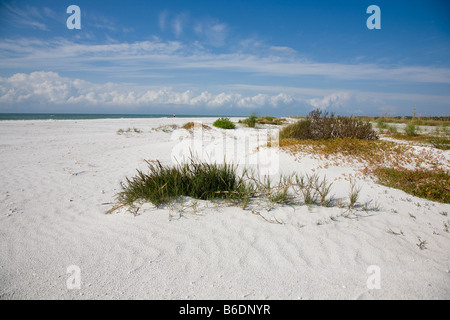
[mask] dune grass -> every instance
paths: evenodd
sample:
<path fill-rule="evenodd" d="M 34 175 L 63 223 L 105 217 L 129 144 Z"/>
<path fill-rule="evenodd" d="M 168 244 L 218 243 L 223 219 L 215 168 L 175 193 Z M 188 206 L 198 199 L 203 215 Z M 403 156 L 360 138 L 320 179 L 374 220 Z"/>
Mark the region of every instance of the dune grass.
<path fill-rule="evenodd" d="M 279 176 L 278 183 L 274 183 L 269 176 L 261 177 L 248 169 L 238 173 L 237 166 L 229 164 L 206 163 L 191 158 L 189 162 L 172 166 L 166 166 L 157 161 L 147 161 L 148 167 L 148 173 L 138 170 L 134 178 L 127 178 L 121 184 L 122 191 L 116 195 L 116 201 L 107 213 L 111 213 L 125 206 L 137 215 L 141 203 L 149 202 L 158 207 L 168 205 L 184 197 L 190 197 L 196 199 L 213 201 L 218 200 L 224 200 L 233 205 L 240 206 L 245 209 L 252 201 L 283 205 L 313 205 L 329 207 L 337 203 L 331 194 L 332 184 L 325 177 L 321 178 L 317 173 L 302 175 L 295 174 Z M 354 208 L 355 199 L 350 199 L 349 208 Z"/>
<path fill-rule="evenodd" d="M 117 196 L 118 203 L 122 206 L 131 206 L 138 201 L 149 201 L 158 207 L 168 203 L 182 196 L 192 197 L 197 199 L 208 200 L 213 200 L 217 198 L 244 201 L 250 194 L 244 181 L 243 175 L 238 175 L 235 166 L 228 164 L 211 164 L 192 160 L 188 163 L 180 164 L 172 167 L 163 165 L 158 161 L 147 161 L 149 172 L 145 173 L 139 170 L 136 176 L 121 183 L 122 190 Z"/>
<path fill-rule="evenodd" d="M 258 119 L 256 113 L 252 113 L 250 116 L 243 120 L 240 120 L 239 123 L 241 123 L 248 127 L 253 128 L 256 126 Z"/>

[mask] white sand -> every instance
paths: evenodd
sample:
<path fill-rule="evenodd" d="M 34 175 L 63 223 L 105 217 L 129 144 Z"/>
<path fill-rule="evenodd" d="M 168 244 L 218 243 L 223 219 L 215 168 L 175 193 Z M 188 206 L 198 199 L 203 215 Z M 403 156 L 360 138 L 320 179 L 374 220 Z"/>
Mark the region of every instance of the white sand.
<path fill-rule="evenodd" d="M 359 203 L 380 208 L 366 212 L 360 209 L 345 218 L 346 210 L 336 206 L 329 208 L 301 206 L 253 206 L 247 210 L 235 207 L 209 203 L 187 200 L 172 208 L 158 209 L 146 204 L 137 217 L 123 210 L 109 215 L 104 214 L 111 206 L 101 204 L 111 202 L 120 188 L 120 181 L 135 174 L 137 168 L 145 169 L 144 159 L 160 160 L 163 164 L 172 164 L 171 157 L 180 146 L 181 132 L 175 133 L 151 130 L 161 125 L 172 124 L 181 125 L 192 119 L 135 119 L 56 121 L 0 121 L 0 299 L 450 299 L 450 234 L 444 230 L 444 223 L 450 224 L 450 205 L 436 203 L 411 196 L 401 191 L 380 186 L 368 179 L 357 182 L 362 188 Z M 355 172 L 352 168 L 343 166 L 318 169 L 319 161 L 307 157 L 299 162 L 285 153 L 272 153 L 282 172 L 311 172 L 312 168 L 333 182 L 333 195 L 344 202 L 348 201 L 349 183 L 344 177 Z M 243 164 L 255 164 L 254 141 L 245 138 L 256 133 L 254 129 L 239 129 L 227 133 L 229 141 L 237 142 L 226 147 L 226 154 Z M 66 285 L 76 274 L 66 272 L 72 264 L 80 268 L 81 289 L 72 289 Z M 221 146 L 221 130 L 213 129 L 208 135 L 208 145 Z M 369 266 L 377 266 L 380 275 L 379 288 L 368 287 L 375 275 Z M 117 134 L 117 129 L 139 128 L 143 133 Z M 426 249 L 418 249 L 419 237 L 426 242 Z M 248 142 L 247 153 L 240 150 L 242 140 Z M 257 211 L 268 220 L 279 221 L 283 224 L 271 223 L 251 211 Z M 215 119 L 201 119 L 209 125 Z M 449 155 L 447 151 L 444 164 L 448 165 Z"/>

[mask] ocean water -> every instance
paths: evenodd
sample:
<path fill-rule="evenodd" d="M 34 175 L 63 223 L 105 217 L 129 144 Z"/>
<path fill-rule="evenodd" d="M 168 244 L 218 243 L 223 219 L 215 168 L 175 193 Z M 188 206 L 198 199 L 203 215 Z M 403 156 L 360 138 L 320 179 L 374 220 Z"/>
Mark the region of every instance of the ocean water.
<path fill-rule="evenodd" d="M 135 118 L 165 118 L 169 117 L 172 118 L 173 114 L 108 114 L 83 114 L 69 113 L 65 114 L 59 113 L 0 113 L 0 121 L 3 120 L 72 120 L 95 119 L 112 119 Z M 218 117 L 220 116 L 188 115 L 178 115 L 177 113 L 176 117 L 181 118 L 208 117 Z"/>

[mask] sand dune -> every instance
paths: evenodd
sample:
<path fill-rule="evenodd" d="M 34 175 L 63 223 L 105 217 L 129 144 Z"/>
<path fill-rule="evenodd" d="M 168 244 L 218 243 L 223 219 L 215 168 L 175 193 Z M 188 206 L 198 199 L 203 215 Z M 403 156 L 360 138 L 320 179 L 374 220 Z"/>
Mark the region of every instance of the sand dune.
<path fill-rule="evenodd" d="M 105 215 L 118 191 L 122 180 L 135 174 L 137 168 L 146 169 L 145 160 L 159 160 L 165 164 L 172 164 L 172 157 L 193 144 L 188 131 L 174 131 L 165 125 L 176 124 L 180 126 L 193 119 L 127 119 L 42 121 L 1 121 L 0 126 L 0 247 L 0 299 L 450 299 L 450 237 L 443 224 L 449 221 L 450 206 L 414 197 L 399 190 L 384 187 L 363 176 L 356 177 L 361 188 L 360 203 L 376 206 L 377 210 L 359 210 L 346 214 L 345 209 L 335 206 L 328 208 L 301 205 L 287 206 L 254 203 L 246 210 L 237 207 L 189 199 L 159 210 L 146 204 L 136 216 L 124 210 Z M 269 156 L 265 148 L 255 149 L 259 145 L 264 145 L 264 136 L 252 129 L 240 128 L 226 133 L 214 128 L 194 144 L 202 151 L 206 145 L 212 150 L 217 149 L 216 158 L 226 155 L 241 164 L 251 166 Z M 346 201 L 349 190 L 348 176 L 357 172 L 353 167 L 342 165 L 320 169 L 320 160 L 306 157 L 299 160 L 274 148 L 269 155 L 277 166 L 264 168 L 277 169 L 275 173 L 309 172 L 313 169 L 333 182 L 333 197 Z M 80 289 L 69 289 L 66 282 L 72 275 L 66 272 L 70 266 L 79 266 L 81 282 Z M 378 266 L 380 273 L 380 288 L 369 288 L 367 283 L 372 274 L 369 266 Z M 119 129 L 138 128 L 141 132 L 116 133 Z M 418 237 L 426 241 L 426 249 L 418 249 Z M 194 119 L 210 125 L 214 119 Z M 444 154 L 448 166 L 449 151 Z"/>

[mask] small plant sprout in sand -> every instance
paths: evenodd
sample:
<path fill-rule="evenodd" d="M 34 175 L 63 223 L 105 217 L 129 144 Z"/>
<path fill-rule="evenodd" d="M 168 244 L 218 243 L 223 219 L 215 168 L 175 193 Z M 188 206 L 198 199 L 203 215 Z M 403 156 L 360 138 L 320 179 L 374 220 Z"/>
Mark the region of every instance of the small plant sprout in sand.
<path fill-rule="evenodd" d="M 325 176 L 321 181 L 318 174 L 314 174 L 310 175 L 306 174 L 306 176 L 295 176 L 296 186 L 303 197 L 303 200 L 306 205 L 318 205 L 327 207 L 332 205 L 333 199 L 328 197 L 331 191 L 332 183 L 329 183 Z"/>
<path fill-rule="evenodd" d="M 140 134 L 144 132 L 140 129 L 134 127 L 132 128 L 127 128 L 126 130 L 122 129 L 117 130 L 116 134 L 121 135 L 125 133 L 132 133 L 132 132 Z"/>
<path fill-rule="evenodd" d="M 354 209 L 359 197 L 360 192 L 362 187 L 360 186 L 356 186 L 356 182 L 354 180 L 350 179 L 350 186 L 349 199 L 349 203 L 348 208 L 350 209 Z"/>
<path fill-rule="evenodd" d="M 427 240 L 426 242 L 426 240 L 422 240 L 420 236 L 416 237 L 418 238 L 419 243 L 416 244 L 417 248 L 418 246 L 420 250 L 422 250 L 426 249 Z"/>
<path fill-rule="evenodd" d="M 443 224 L 444 228 L 443 230 L 448 233 L 449 232 L 450 224 L 450 220 L 447 220 L 447 222 L 444 221 Z"/>
<path fill-rule="evenodd" d="M 388 229 L 387 232 L 391 234 L 399 236 L 400 235 L 404 236 L 404 235 L 403 231 L 400 230 L 399 232 L 395 232 L 391 229 Z"/>

